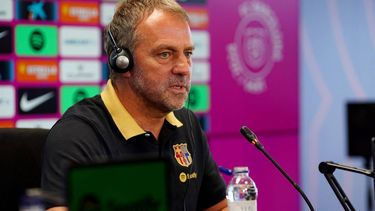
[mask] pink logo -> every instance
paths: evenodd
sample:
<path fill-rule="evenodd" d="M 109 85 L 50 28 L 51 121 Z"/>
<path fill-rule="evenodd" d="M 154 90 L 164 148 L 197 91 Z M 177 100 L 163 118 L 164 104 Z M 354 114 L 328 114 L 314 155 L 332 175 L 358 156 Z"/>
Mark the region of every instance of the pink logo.
<path fill-rule="evenodd" d="M 247 91 L 251 93 L 263 93 L 266 89 L 266 76 L 270 73 L 275 62 L 281 61 L 283 57 L 282 52 L 283 48 L 282 35 L 279 28 L 279 22 L 276 16 L 269 6 L 262 2 L 254 0 L 255 1 L 244 1 L 239 7 L 239 15 L 241 16 L 241 20 L 238 25 L 234 37 L 234 42 L 227 45 L 228 60 L 233 78 Z"/>

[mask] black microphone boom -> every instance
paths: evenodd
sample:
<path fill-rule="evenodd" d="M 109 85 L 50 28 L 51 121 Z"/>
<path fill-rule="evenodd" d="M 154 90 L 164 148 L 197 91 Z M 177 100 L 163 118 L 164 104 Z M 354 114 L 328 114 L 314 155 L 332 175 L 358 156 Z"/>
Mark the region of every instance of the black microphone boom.
<path fill-rule="evenodd" d="M 355 209 L 347 196 L 337 180 L 333 174 L 336 169 L 339 169 L 356 173 L 362 174 L 370 177 L 375 178 L 375 173 L 370 170 L 354 167 L 340 164 L 330 161 L 324 161 L 326 162 L 321 162 L 319 165 L 319 171 L 324 175 L 335 194 L 345 211 L 350 211 Z"/>
<path fill-rule="evenodd" d="M 310 209 L 310 210 L 314 211 L 314 209 L 311 203 L 305 194 L 302 190 L 292 179 L 281 167 L 269 154 L 264 148 L 264 147 L 259 141 L 256 136 L 248 127 L 244 126 L 242 126 L 240 130 L 241 134 L 252 144 L 256 146 L 274 165 L 287 179 L 302 196 L 305 201 Z"/>
<path fill-rule="evenodd" d="M 372 172 L 371 170 L 355 167 L 341 164 L 333 162 L 334 161 L 324 161 L 326 162 L 321 162 L 319 165 L 319 171 L 324 174 L 331 174 L 337 169 L 339 169 L 349 171 L 356 173 L 365 175 L 370 177 L 373 178 L 375 177 L 375 172 Z"/>

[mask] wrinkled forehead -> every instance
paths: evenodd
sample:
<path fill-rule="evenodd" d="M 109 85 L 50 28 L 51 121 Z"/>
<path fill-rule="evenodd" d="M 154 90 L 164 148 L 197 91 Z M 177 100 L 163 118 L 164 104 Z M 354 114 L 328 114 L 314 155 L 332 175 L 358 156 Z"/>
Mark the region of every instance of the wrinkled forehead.
<path fill-rule="evenodd" d="M 187 39 L 185 38 L 191 39 L 191 32 L 190 28 L 189 23 L 184 17 L 177 13 L 173 13 L 169 11 L 161 10 L 156 9 L 148 16 L 143 19 L 137 26 L 135 31 L 138 42 L 139 41 L 151 38 L 154 36 L 158 36 L 160 38 L 165 38 L 172 37 L 176 38 Z"/>

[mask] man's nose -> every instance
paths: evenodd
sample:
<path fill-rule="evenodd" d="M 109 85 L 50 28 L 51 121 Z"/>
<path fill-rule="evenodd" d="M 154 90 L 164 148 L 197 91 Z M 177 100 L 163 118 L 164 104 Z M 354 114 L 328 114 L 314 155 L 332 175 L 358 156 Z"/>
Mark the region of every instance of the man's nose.
<path fill-rule="evenodd" d="M 177 58 L 173 69 L 173 73 L 176 74 L 185 75 L 189 75 L 191 72 L 192 65 L 191 58 L 188 58 L 184 55 L 182 55 Z"/>

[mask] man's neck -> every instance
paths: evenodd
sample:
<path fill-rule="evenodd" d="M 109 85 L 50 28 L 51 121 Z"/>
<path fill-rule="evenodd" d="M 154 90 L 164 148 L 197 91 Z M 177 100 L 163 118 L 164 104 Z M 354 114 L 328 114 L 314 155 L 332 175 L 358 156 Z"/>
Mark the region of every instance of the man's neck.
<path fill-rule="evenodd" d="M 158 139 L 161 129 L 164 123 L 165 117 L 157 117 L 145 114 L 140 114 L 135 117 L 134 118 L 133 113 L 130 113 L 130 110 L 129 112 L 140 126 L 143 130 L 151 132 L 154 135 L 156 139 Z"/>
<path fill-rule="evenodd" d="M 130 89 L 115 88 L 118 97 L 121 103 L 142 129 L 150 132 L 154 135 L 156 139 L 158 139 L 161 129 L 164 123 L 165 118 L 168 113 L 161 112 L 157 110 L 152 107 L 148 106 L 142 101 L 133 93 L 126 91 Z"/>

